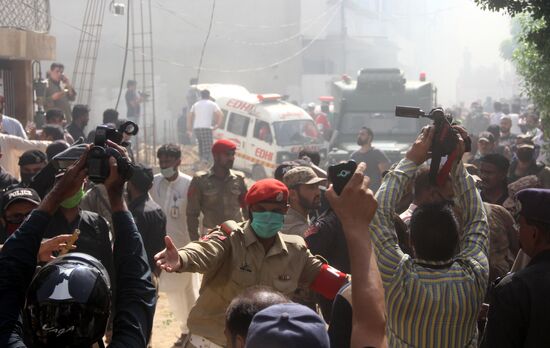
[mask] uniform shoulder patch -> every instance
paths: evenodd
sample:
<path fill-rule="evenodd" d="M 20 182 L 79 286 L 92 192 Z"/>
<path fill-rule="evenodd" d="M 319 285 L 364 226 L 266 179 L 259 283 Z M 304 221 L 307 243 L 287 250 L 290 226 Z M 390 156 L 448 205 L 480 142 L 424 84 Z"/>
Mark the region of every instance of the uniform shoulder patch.
<path fill-rule="evenodd" d="M 282 238 L 283 239 L 285 243 L 294 245 L 299 249 L 303 248 L 307 248 L 306 242 L 305 241 L 301 236 L 295 235 L 281 234 Z"/>
<path fill-rule="evenodd" d="M 231 169 L 232 174 L 239 177 L 243 179 L 246 177 L 244 173 L 245 172 L 243 172 L 236 170 Z"/>
<path fill-rule="evenodd" d="M 200 171 L 195 172 L 194 176 L 197 177 L 202 177 L 208 174 L 210 172 L 202 170 Z"/>
<path fill-rule="evenodd" d="M 227 236 L 231 236 L 232 233 L 241 229 L 241 228 L 237 222 L 233 220 L 229 220 L 224 222 L 220 225 L 220 230 L 226 234 Z"/>

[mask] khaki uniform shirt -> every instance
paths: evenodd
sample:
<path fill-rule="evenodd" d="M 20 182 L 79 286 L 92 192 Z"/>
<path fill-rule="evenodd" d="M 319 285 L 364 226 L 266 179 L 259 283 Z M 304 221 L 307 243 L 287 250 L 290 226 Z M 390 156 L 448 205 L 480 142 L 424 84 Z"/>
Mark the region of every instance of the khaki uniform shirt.
<path fill-rule="evenodd" d="M 285 234 L 296 235 L 303 237 L 305 233 L 309 227 L 309 221 L 307 216 L 304 216 L 296 210 L 290 206 L 286 215 L 285 214 L 284 224 L 281 232 Z"/>
<path fill-rule="evenodd" d="M 199 297 L 189 315 L 188 324 L 190 332 L 204 337 L 219 345 L 225 346 L 226 342 L 224 334 L 225 312 L 231 300 L 245 289 L 255 285 L 271 286 L 289 297 L 299 287 L 306 288 L 316 279 L 323 263 L 312 255 L 301 237 L 278 233 L 273 246 L 266 252 L 247 222 L 239 224 L 233 223 L 235 227 L 230 235 L 217 229 L 199 240 L 178 250 L 184 266 L 180 271 L 197 272 L 204 274 Z"/>
<path fill-rule="evenodd" d="M 203 226 L 208 229 L 212 229 L 224 222 L 228 220 L 233 220 L 238 222 L 243 221 L 243 215 L 241 209 L 244 204 L 244 197 L 247 191 L 243 173 L 237 171 L 231 170 L 225 178 L 221 179 L 215 176 L 212 169 L 208 171 L 201 171 L 196 173 L 191 182 L 188 192 L 188 203 L 186 211 L 188 230 L 191 240 L 196 240 L 200 234 L 199 229 L 199 216 L 202 211 L 203 217 Z"/>
<path fill-rule="evenodd" d="M 489 281 L 493 282 L 496 278 L 504 276 L 510 271 L 519 248 L 516 230 L 514 226 L 514 220 L 512 216 L 506 209 L 501 206 L 487 203 L 484 203 L 487 212 L 489 227 Z"/>

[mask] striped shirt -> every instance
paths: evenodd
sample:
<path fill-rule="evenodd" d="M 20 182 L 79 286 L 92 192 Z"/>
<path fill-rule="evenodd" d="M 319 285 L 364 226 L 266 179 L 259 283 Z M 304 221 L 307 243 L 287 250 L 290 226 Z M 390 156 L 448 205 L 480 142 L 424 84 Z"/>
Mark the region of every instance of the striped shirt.
<path fill-rule="evenodd" d="M 391 215 L 419 166 L 404 158 L 385 177 L 376 197 L 379 207 L 371 225 L 371 233 L 378 259 L 378 263 L 384 287 L 388 321 L 387 332 L 389 347 L 477 347 L 477 317 L 488 284 L 488 226 L 486 213 L 473 179 L 460 164 L 453 181 L 456 197 L 455 202 L 462 213 L 461 219 L 464 227 L 459 253 L 451 260 L 437 263 L 424 260 L 414 259 L 400 250 Z M 429 268 L 425 265 L 450 265 L 449 267 Z"/>

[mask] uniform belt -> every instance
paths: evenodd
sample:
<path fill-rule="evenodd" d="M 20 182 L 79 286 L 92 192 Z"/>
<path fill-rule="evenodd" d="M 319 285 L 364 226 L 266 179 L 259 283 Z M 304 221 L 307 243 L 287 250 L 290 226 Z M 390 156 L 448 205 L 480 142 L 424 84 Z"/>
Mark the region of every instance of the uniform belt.
<path fill-rule="evenodd" d="M 189 342 L 194 346 L 197 348 L 223 348 L 222 346 L 218 345 L 207 339 L 201 336 L 193 334 L 190 334 L 190 337 Z"/>

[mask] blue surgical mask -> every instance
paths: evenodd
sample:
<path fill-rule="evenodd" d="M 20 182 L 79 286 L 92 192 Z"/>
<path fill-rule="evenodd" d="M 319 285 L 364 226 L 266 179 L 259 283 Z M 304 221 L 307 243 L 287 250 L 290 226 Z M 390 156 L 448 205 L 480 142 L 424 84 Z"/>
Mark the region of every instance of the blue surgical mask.
<path fill-rule="evenodd" d="M 252 212 L 252 219 L 251 226 L 258 237 L 263 239 L 267 239 L 272 237 L 276 235 L 278 231 L 280 231 L 283 226 L 284 222 L 284 215 L 280 213 L 268 211 L 262 212 Z"/>

